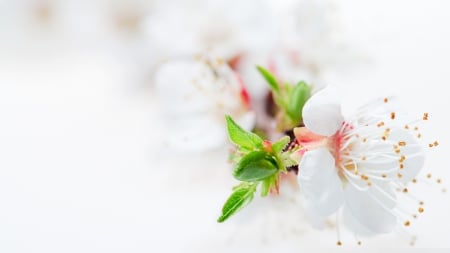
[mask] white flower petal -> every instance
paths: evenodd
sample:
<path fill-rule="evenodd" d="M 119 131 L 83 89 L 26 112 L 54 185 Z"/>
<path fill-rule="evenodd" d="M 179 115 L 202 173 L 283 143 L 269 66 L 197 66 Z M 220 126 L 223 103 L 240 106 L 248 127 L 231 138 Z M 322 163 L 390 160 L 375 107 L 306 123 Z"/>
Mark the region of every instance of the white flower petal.
<path fill-rule="evenodd" d="M 378 98 L 369 102 L 362 106 L 358 108 L 357 112 L 356 112 L 355 116 L 358 116 L 362 123 L 366 123 L 365 119 L 369 120 L 375 118 L 382 117 L 386 117 L 386 114 L 389 118 L 391 112 L 400 112 L 399 100 L 395 97 L 388 97 L 386 98 Z"/>
<path fill-rule="evenodd" d="M 344 206 L 342 213 L 343 213 L 343 222 L 347 228 L 359 236 L 373 236 L 377 234 L 372 231 L 371 231 L 361 224 L 353 215 L 347 206 Z"/>
<path fill-rule="evenodd" d="M 400 179 L 401 182 L 406 183 L 412 180 L 420 171 L 423 168 L 425 160 L 425 155 L 424 151 L 422 147 L 411 133 L 405 130 L 401 129 L 395 129 L 388 138 L 397 142 L 404 142 L 405 144 L 404 146 L 400 146 L 400 154 L 405 156 L 406 159 L 403 163 L 404 167 L 401 171 L 402 176 Z"/>
<path fill-rule="evenodd" d="M 208 93 L 205 93 L 209 90 L 203 81 L 208 74 L 208 71 L 202 63 L 192 60 L 174 60 L 163 65 L 158 69 L 155 75 L 155 86 L 157 94 L 160 99 L 165 111 L 179 113 L 188 113 L 204 111 L 211 107 L 212 100 Z"/>
<path fill-rule="evenodd" d="M 402 178 L 400 178 L 400 182 L 406 183 L 410 181 L 415 178 L 422 168 L 423 168 L 425 160 L 425 156 L 424 153 L 423 153 L 412 156 L 408 157 L 407 157 L 403 163 L 404 164 L 404 168 L 402 171 Z"/>
<path fill-rule="evenodd" d="M 318 214 L 322 216 L 328 216 L 335 212 L 343 203 L 343 193 L 342 184 L 337 174 L 337 172 L 334 159 L 327 149 L 323 148 L 318 148 L 305 153 L 299 165 L 299 171 L 298 180 L 308 205 Z"/>
<path fill-rule="evenodd" d="M 326 217 L 323 216 L 318 214 L 316 211 L 316 207 L 312 207 L 308 201 L 305 201 L 304 206 L 303 204 L 305 211 L 305 215 L 309 223 L 313 228 L 321 230 L 325 228 L 326 226 Z"/>
<path fill-rule="evenodd" d="M 250 111 L 249 112 L 245 112 L 244 114 L 237 116 L 232 115 L 237 124 L 243 128 L 245 130 L 250 131 L 254 128 L 256 120 L 256 116 L 254 112 Z M 223 122 L 223 126 L 226 124 L 224 120 Z"/>
<path fill-rule="evenodd" d="M 385 181 L 376 180 L 372 179 L 372 185 L 369 189 L 369 193 L 375 198 L 379 200 L 389 209 L 393 209 L 397 204 L 397 197 L 393 186 L 389 182 Z"/>
<path fill-rule="evenodd" d="M 371 187 L 366 191 L 360 191 L 350 184 L 346 186 L 345 193 L 346 205 L 354 218 L 363 226 L 368 230 L 375 233 L 387 233 L 392 231 L 397 222 L 397 218 L 392 212 L 392 202 L 387 200 L 389 198 L 381 198 L 381 192 L 377 192 L 376 188 Z"/>
<path fill-rule="evenodd" d="M 336 89 L 331 87 L 327 87 L 314 95 L 308 100 L 303 109 L 303 119 L 305 126 L 313 132 L 320 135 L 329 136 L 333 135 L 341 126 L 344 120 L 341 114 L 341 110 L 340 101 Z"/>
<path fill-rule="evenodd" d="M 211 120 L 208 115 L 200 116 L 202 115 L 194 115 L 196 116 L 177 118 L 172 120 L 167 128 L 166 139 L 170 146 L 175 149 L 185 151 L 203 151 L 217 148 L 226 143 L 226 131 L 220 121 L 216 122 Z"/>

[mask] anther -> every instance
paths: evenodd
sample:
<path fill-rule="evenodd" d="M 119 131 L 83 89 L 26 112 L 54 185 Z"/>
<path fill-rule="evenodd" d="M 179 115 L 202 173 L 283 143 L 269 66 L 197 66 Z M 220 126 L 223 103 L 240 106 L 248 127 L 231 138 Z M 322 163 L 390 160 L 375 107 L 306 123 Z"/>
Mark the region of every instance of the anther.
<path fill-rule="evenodd" d="M 424 212 L 424 208 L 423 207 L 419 207 L 418 210 L 419 213 L 423 213 Z"/>
<path fill-rule="evenodd" d="M 396 119 L 395 118 L 395 112 L 391 112 L 391 114 L 390 115 L 392 120 Z"/>
<path fill-rule="evenodd" d="M 423 120 L 428 120 L 428 113 L 424 113 L 423 116 Z"/>
<path fill-rule="evenodd" d="M 410 226 L 411 222 L 410 224 L 410 221 L 405 221 L 404 226 Z"/>

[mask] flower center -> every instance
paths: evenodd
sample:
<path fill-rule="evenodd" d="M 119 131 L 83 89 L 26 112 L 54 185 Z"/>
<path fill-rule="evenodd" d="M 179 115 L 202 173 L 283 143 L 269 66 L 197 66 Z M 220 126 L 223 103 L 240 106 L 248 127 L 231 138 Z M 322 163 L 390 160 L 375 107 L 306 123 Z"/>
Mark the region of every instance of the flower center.
<path fill-rule="evenodd" d="M 353 148 L 353 143 L 348 143 L 352 137 L 348 132 L 354 129 L 354 127 L 348 123 L 344 122 L 341 127 L 333 136 L 329 138 L 328 148 L 333 155 L 335 159 L 335 165 L 338 170 L 338 174 L 343 178 L 343 171 L 344 169 L 352 171 L 356 168 L 355 162 L 349 157 Z"/>

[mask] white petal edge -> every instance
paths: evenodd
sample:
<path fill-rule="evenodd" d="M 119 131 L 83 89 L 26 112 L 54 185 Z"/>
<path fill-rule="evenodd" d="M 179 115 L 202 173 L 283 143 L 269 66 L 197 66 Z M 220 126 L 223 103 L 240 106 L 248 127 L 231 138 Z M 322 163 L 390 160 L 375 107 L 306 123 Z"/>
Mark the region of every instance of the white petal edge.
<path fill-rule="evenodd" d="M 311 97 L 304 106 L 302 114 L 304 123 L 306 127 L 314 133 L 326 136 L 330 136 L 334 134 L 341 126 L 344 120 L 344 119 L 341 113 L 341 109 L 339 96 L 337 91 L 334 87 L 328 86 Z"/>
<path fill-rule="evenodd" d="M 299 165 L 299 170 L 298 181 L 308 206 L 312 208 L 314 212 L 321 216 L 328 216 L 334 213 L 344 202 L 344 198 L 342 184 L 337 174 L 337 171 L 335 167 L 335 160 L 326 148 L 318 148 L 305 153 Z"/>

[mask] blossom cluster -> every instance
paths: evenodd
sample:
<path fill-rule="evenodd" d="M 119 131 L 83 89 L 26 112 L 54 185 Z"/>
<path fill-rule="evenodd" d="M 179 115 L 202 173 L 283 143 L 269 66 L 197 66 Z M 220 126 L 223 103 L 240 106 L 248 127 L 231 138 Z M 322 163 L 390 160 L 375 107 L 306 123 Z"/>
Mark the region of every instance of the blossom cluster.
<path fill-rule="evenodd" d="M 234 152 L 235 165 L 233 175 L 240 183 L 226 202 L 218 221 L 223 222 L 250 202 L 259 187 L 262 196 L 279 194 L 279 187 L 285 174 L 295 174 L 307 211 L 314 223 L 334 215 L 337 221 L 341 220 L 358 236 L 389 233 L 400 227 L 407 227 L 424 212 L 424 201 L 409 192 L 409 188 L 418 183 L 417 176 L 424 167 L 426 148 L 434 148 L 439 145 L 438 141 L 433 141 L 427 145 L 423 145 L 419 126 L 428 120 L 430 114 L 424 113 L 418 117 L 412 117 L 402 110 L 396 97 L 387 97 L 376 99 L 359 108 L 349 116 L 342 115 L 338 89 L 330 85 L 311 95 L 311 89 L 306 83 L 300 82 L 296 85 L 285 84 L 281 85 L 271 73 L 259 67 L 261 73 L 270 85 L 276 113 L 277 129 L 283 133 L 277 142 L 244 130 L 227 115 L 229 139 L 238 147 Z M 338 245 L 343 244 L 338 237 Z"/>

